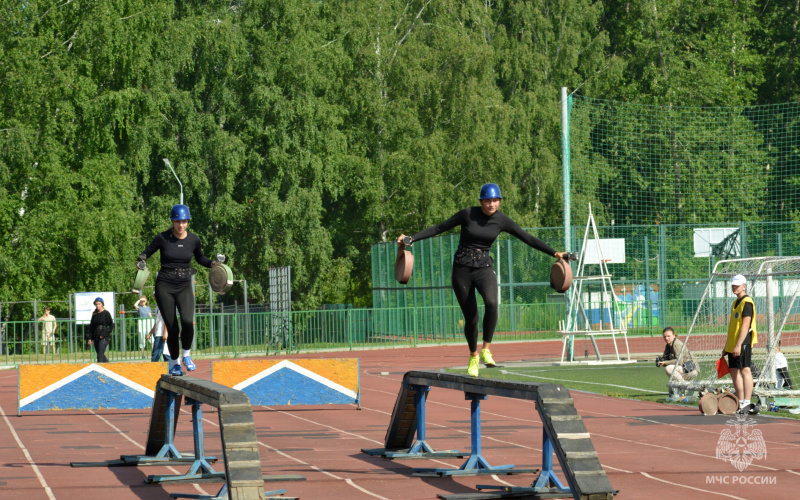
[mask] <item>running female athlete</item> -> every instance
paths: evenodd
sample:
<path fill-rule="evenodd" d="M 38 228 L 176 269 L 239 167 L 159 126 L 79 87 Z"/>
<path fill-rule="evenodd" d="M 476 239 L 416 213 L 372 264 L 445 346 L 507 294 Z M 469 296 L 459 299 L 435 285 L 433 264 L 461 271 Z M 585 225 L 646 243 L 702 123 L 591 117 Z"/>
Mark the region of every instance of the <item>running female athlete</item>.
<path fill-rule="evenodd" d="M 179 204 L 172 207 L 170 215 L 172 227 L 156 236 L 150 245 L 138 257 L 139 261 L 144 261 L 160 249 L 161 266 L 155 285 L 155 296 L 157 304 L 168 330 L 168 346 L 171 358 L 169 365 L 169 374 L 179 376 L 183 375 L 179 358 L 179 354 L 187 371 L 194 371 L 196 367 L 191 358 L 191 347 L 194 337 L 194 315 L 195 299 L 192 287 L 192 277 L 197 271 L 191 267 L 191 258 L 194 257 L 198 264 L 208 268 L 213 267 L 217 263 L 204 255 L 199 237 L 187 230 L 188 222 L 191 218 L 187 205 Z M 180 314 L 180 324 L 175 311 Z"/>
<path fill-rule="evenodd" d="M 470 353 L 468 368 L 468 375 L 479 376 L 479 357 L 477 349 L 479 314 L 475 290 L 482 296 L 485 306 L 483 325 L 483 342 L 480 356 L 487 367 L 495 366 L 490 348 L 498 318 L 498 295 L 497 279 L 490 253 L 491 246 L 501 232 L 507 232 L 532 247 L 556 258 L 566 258 L 566 252 L 557 252 L 544 242 L 527 233 L 509 217 L 498 211 L 502 198 L 500 189 L 495 183 L 489 183 L 482 186 L 480 193 L 480 206 L 463 209 L 447 220 L 416 233 L 411 238 L 411 242 L 422 240 L 434 236 L 457 226 L 462 226 L 459 245 L 454 257 L 452 272 L 452 286 L 465 319 L 464 330 Z M 398 245 L 403 245 L 404 234 L 397 238 Z"/>

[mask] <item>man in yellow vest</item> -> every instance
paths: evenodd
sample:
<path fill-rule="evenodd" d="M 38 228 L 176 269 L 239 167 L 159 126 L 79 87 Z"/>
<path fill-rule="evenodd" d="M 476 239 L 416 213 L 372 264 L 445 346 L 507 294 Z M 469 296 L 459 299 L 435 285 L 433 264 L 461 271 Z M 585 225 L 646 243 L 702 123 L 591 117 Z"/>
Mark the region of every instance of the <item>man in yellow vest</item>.
<path fill-rule="evenodd" d="M 727 341 L 722 353 L 724 357 L 727 353 L 727 360 L 737 397 L 739 401 L 739 413 L 758 414 L 758 405 L 750 403 L 753 387 L 753 379 L 751 369 L 751 361 L 752 347 L 757 341 L 757 331 L 755 321 L 755 305 L 752 298 L 746 294 L 746 278 L 740 274 L 731 278 L 731 289 L 736 298 L 733 304 L 729 321 Z"/>

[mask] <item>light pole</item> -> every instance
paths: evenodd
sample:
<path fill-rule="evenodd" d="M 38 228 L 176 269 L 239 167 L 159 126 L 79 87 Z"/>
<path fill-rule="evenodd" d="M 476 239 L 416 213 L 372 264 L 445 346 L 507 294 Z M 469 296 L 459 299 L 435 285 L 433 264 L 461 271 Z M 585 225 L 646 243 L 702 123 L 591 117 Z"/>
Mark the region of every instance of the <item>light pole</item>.
<path fill-rule="evenodd" d="M 178 182 L 180 186 L 180 204 L 184 204 L 183 189 L 182 183 L 181 182 L 174 170 L 170 162 L 167 158 L 163 158 L 164 163 L 169 167 Z"/>

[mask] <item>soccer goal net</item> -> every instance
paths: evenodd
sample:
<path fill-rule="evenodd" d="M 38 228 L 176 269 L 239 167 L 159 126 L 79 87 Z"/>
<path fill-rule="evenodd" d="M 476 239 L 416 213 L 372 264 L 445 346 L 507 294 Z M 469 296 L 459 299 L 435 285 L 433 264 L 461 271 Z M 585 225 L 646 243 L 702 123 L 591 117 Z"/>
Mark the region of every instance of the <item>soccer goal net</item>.
<path fill-rule="evenodd" d="M 747 278 L 746 292 L 754 300 L 757 341 L 752 350 L 753 397 L 800 396 L 800 303 L 797 299 L 800 291 L 800 257 L 759 257 L 719 261 L 716 264 L 697 308 L 683 347 L 688 350 L 696 367 L 693 371 L 675 370 L 667 383 L 669 387 L 691 391 L 733 386 L 730 374 L 718 379 L 716 367 L 726 343 L 729 318 L 735 297 L 731 290 L 730 282 L 733 275 L 742 274 Z"/>

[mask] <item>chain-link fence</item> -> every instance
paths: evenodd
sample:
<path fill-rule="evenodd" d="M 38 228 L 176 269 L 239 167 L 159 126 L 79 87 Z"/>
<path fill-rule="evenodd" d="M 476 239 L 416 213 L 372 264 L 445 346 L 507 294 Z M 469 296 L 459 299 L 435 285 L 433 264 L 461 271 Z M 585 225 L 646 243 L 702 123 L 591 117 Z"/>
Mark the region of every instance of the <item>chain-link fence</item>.
<path fill-rule="evenodd" d="M 704 240 L 708 226 L 663 224 L 650 226 L 616 226 L 597 227 L 600 239 L 625 239 L 625 262 L 608 264 L 617 297 L 636 311 L 630 314 L 628 328 L 646 328 L 654 330 L 667 325 L 678 327 L 688 324 L 696 308 L 710 272 L 719 257 L 711 251 L 707 256 L 698 256 L 696 249 L 710 243 Z M 415 259 L 414 271 L 408 285 L 401 285 L 394 278 L 394 262 L 397 246 L 392 243 L 374 245 L 372 249 L 373 275 L 373 305 L 377 308 L 420 307 L 451 307 L 456 303 L 450 282 L 453 254 L 458 243 L 458 235 L 446 235 L 417 242 L 412 249 Z M 555 293 L 549 286 L 549 269 L 553 259 L 512 238 L 501 237 L 494 245 L 492 251 L 500 290 L 501 304 L 516 306 L 542 304 L 564 304 L 564 295 Z M 800 255 L 800 222 L 775 223 L 740 222 L 729 224 L 738 239 L 738 256 Z M 533 235 L 550 242 L 563 241 L 563 230 L 559 228 L 541 228 L 529 230 Z M 571 237 L 573 250 L 582 251 L 584 227 L 574 226 Z"/>
<path fill-rule="evenodd" d="M 620 256 L 608 263 L 616 296 L 629 308 L 629 329 L 685 325 L 696 308 L 710 272 L 717 260 L 736 257 L 800 255 L 800 136 L 800 103 L 745 107 L 701 108 L 658 106 L 600 100 L 571 94 L 567 99 L 565 122 L 565 172 L 564 212 L 571 215 L 567 228 L 535 228 L 528 231 L 557 249 L 582 251 L 584 230 L 591 205 L 601 239 L 623 241 Z M 373 306 L 377 308 L 453 306 L 455 298 L 450 289 L 451 263 L 460 237 L 455 233 L 417 242 L 411 249 L 415 256 L 415 268 L 409 285 L 399 285 L 394 279 L 393 266 L 397 246 L 389 242 L 372 246 Z M 562 303 L 565 298 L 549 289 L 549 269 L 552 259 L 514 239 L 501 237 L 492 248 L 502 304 Z"/>

